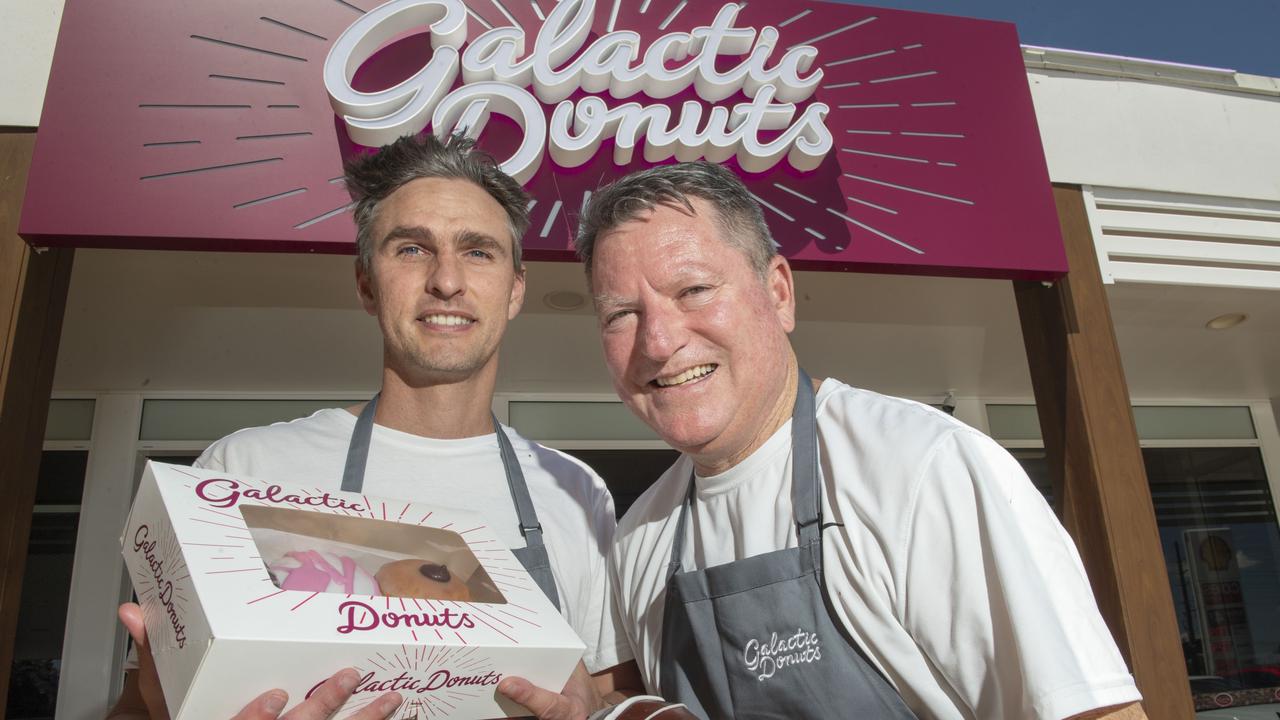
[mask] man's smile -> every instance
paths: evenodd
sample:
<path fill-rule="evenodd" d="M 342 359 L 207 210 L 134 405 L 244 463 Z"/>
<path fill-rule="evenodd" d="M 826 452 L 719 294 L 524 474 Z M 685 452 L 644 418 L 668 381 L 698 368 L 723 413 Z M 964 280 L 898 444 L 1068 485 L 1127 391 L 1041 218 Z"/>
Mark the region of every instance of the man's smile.
<path fill-rule="evenodd" d="M 675 387 L 698 381 L 710 375 L 718 368 L 718 364 L 700 364 L 671 375 L 660 376 L 651 381 L 649 385 L 663 388 Z"/>

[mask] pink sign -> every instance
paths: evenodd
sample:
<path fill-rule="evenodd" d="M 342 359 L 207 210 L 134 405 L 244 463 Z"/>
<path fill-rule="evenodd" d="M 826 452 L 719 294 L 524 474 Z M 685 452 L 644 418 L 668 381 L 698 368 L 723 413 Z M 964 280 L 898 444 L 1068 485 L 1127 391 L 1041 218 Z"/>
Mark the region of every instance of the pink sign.
<path fill-rule="evenodd" d="M 704 156 L 735 168 L 758 199 L 782 252 L 799 268 L 1039 279 L 1060 276 L 1066 263 L 1016 32 L 1007 24 L 826 2 L 647 0 L 421 0 L 219 0 L 67 0 L 19 231 L 32 245 L 352 253 L 354 231 L 341 178 L 342 159 L 397 133 L 468 126 L 533 195 L 532 224 L 524 240 L 528 260 L 567 260 L 574 223 L 593 190 L 624 173 L 656 163 Z"/>

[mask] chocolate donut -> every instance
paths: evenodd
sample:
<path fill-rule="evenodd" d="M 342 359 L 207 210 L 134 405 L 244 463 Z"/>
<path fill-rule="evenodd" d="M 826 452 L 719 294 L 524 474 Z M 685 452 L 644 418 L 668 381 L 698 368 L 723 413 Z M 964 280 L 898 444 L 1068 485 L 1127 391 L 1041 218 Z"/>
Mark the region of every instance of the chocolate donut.
<path fill-rule="evenodd" d="M 382 566 L 375 576 L 384 596 L 438 600 L 468 601 L 472 598 L 469 588 L 444 565 L 420 559 L 408 559 L 388 563 Z"/>

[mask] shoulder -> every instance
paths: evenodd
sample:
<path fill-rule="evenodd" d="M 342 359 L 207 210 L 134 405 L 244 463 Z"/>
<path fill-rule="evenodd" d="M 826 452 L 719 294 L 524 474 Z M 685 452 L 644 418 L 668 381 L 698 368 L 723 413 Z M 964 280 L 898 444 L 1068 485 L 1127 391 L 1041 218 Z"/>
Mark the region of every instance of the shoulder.
<path fill-rule="evenodd" d="M 237 463 L 263 453 L 291 454 L 309 447 L 332 447 L 336 439 L 342 440 L 344 449 L 356 418 L 343 408 L 325 408 L 305 417 L 264 426 L 245 428 L 232 433 L 212 443 L 196 461 L 197 466 L 234 472 Z"/>
<path fill-rule="evenodd" d="M 899 448 L 903 445 L 928 446 L 957 431 L 974 431 L 968 425 L 937 409 L 919 402 L 853 387 L 836 379 L 828 378 L 822 384 L 817 397 L 817 413 L 820 426 L 823 430 L 845 430 L 845 434 L 857 435 L 884 445 L 888 439 L 892 448 Z"/>
<path fill-rule="evenodd" d="M 904 522 L 913 511 L 924 486 L 953 486 L 958 493 L 976 483 L 1002 482 L 1002 478 L 1021 475 L 1020 466 L 1003 448 L 979 431 L 934 408 L 910 400 L 883 395 L 829 379 L 823 383 L 818 400 L 818 427 L 824 475 L 833 494 L 833 503 L 844 513 L 857 514 L 864 523 L 887 526 Z"/>

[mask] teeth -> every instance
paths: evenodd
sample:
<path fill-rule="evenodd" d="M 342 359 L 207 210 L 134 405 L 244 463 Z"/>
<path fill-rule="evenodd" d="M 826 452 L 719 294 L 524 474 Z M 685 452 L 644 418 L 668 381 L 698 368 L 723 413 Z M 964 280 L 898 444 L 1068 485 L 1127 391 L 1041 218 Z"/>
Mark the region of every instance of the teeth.
<path fill-rule="evenodd" d="M 676 376 L 672 377 L 655 379 L 655 383 L 662 387 L 669 387 L 683 384 L 697 378 L 702 377 L 712 372 L 716 367 L 714 364 L 705 364 L 691 368 Z"/>
<path fill-rule="evenodd" d="M 473 320 L 458 316 L 441 314 L 427 315 L 423 318 L 424 322 L 437 325 L 450 326 L 466 325 L 476 322 Z"/>

